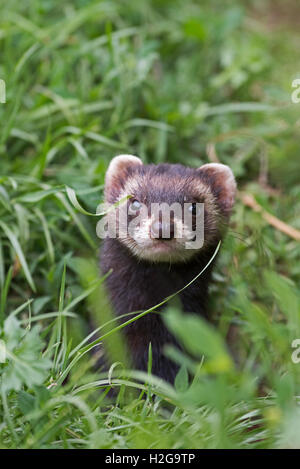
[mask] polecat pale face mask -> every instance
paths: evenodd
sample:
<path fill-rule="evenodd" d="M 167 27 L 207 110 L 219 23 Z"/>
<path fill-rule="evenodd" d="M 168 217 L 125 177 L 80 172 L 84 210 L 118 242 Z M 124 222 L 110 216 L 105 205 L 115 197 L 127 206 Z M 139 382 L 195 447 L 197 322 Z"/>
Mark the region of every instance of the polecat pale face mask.
<path fill-rule="evenodd" d="M 198 168 L 189 168 L 179 164 L 144 165 L 140 159 L 131 155 L 119 155 L 112 160 L 107 170 L 105 184 L 105 201 L 109 210 L 106 221 L 110 226 L 106 232 L 106 236 L 114 237 L 140 259 L 156 262 L 184 262 L 209 245 L 216 243 L 221 237 L 230 215 L 235 200 L 236 184 L 232 171 L 229 167 L 221 164 L 206 164 Z"/>

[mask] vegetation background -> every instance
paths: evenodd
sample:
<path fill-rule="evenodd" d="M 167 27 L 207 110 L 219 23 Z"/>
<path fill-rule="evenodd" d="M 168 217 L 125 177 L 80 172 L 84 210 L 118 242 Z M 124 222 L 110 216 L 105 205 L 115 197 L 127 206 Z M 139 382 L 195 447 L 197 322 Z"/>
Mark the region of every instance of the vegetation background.
<path fill-rule="evenodd" d="M 176 0 L 66 0 L 62 2 L 55 0 L 0 0 L 0 76 L 7 84 L 6 104 L 0 104 L 0 333 L 2 362 L 0 366 L 0 447 L 5 448 L 300 448 L 299 364 L 293 362 L 293 341 L 300 338 L 300 225 L 299 104 L 291 103 L 292 81 L 299 76 L 299 5 L 298 1 Z M 99 241 L 96 236 L 97 217 L 89 216 L 101 201 L 105 170 L 112 156 L 122 152 L 137 154 L 147 162 L 180 162 L 197 167 L 211 160 L 229 164 L 237 177 L 239 192 L 234 216 L 215 271 L 211 294 L 212 326 L 193 316 L 184 319 L 173 302 L 164 316 L 169 327 L 187 347 L 193 358 L 165 350 L 182 365 L 173 388 L 151 376 L 151 349 L 148 374 L 127 370 L 117 360 L 109 373 L 95 373 L 90 349 L 99 350 L 98 343 L 105 339 L 118 350 L 118 331 L 110 316 L 96 266 Z M 88 339 L 90 316 L 101 329 Z M 187 369 L 195 378 L 188 384 Z M 114 397 L 106 396 L 113 385 Z"/>

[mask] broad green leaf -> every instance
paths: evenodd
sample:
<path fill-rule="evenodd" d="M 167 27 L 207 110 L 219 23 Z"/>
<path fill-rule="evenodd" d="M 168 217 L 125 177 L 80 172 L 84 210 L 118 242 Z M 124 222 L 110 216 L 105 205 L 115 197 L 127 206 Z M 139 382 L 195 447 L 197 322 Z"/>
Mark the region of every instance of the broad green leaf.
<path fill-rule="evenodd" d="M 7 362 L 5 367 L 0 370 L 2 389 L 5 393 L 11 390 L 19 391 L 25 385 L 30 388 L 35 385 L 41 385 L 48 375 L 48 371 L 51 366 L 51 361 L 42 355 L 44 345 L 40 336 L 40 327 L 37 325 L 28 330 L 22 328 L 21 323 L 17 320 L 15 316 L 9 316 L 6 320 L 4 326 L 4 341 L 6 345 L 6 350 Z"/>
<path fill-rule="evenodd" d="M 183 345 L 186 350 L 200 359 L 203 355 L 209 360 L 205 367 L 212 371 L 217 372 L 228 371 L 232 368 L 233 364 L 222 339 L 218 332 L 206 321 L 202 318 L 192 314 L 182 314 L 178 311 L 170 308 L 163 316 L 168 328 Z"/>

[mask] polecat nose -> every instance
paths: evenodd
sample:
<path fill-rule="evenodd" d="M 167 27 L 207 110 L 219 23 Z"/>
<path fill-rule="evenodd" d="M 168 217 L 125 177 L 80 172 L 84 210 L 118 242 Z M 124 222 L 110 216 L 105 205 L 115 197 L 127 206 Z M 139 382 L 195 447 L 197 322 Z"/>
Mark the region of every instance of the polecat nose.
<path fill-rule="evenodd" d="M 169 223 L 156 220 L 151 224 L 151 237 L 159 239 L 165 239 L 165 240 L 174 238 L 174 223 L 172 222 Z"/>

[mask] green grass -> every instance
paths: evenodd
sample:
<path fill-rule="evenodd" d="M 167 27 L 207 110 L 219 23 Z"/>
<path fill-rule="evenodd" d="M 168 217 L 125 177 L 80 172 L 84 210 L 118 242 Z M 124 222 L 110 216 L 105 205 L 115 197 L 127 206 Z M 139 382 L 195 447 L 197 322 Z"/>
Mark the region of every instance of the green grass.
<path fill-rule="evenodd" d="M 300 447 L 299 365 L 292 362 L 292 342 L 300 337 L 300 243 L 276 229 L 238 199 L 227 237 L 223 244 L 211 291 L 211 325 L 196 317 L 183 317 L 173 300 L 164 315 L 168 327 L 186 345 L 190 357 L 166 349 L 166 353 L 182 365 L 174 387 L 151 376 L 151 348 L 148 374 L 126 369 L 121 340 L 103 292 L 103 282 L 96 268 L 100 241 L 96 236 L 97 219 L 83 212 L 95 213 L 101 200 L 105 170 L 111 158 L 121 152 L 137 154 L 146 162 L 181 162 L 195 167 L 217 158 L 234 170 L 240 190 L 251 194 L 268 211 L 296 229 L 300 230 L 299 141 L 299 105 L 291 104 L 292 80 L 297 76 L 295 46 L 300 36 L 293 24 L 282 22 L 272 29 L 267 20 L 272 2 L 142 0 L 136 1 L 25 1 L 1 1 L 0 33 L 0 79 L 6 80 L 7 102 L 0 105 L 0 338 L 6 346 L 7 359 L 0 367 L 0 447 L 6 448 L 241 448 Z M 94 341 L 105 342 L 114 355 L 115 363 L 109 373 L 95 373 L 93 364 L 97 357 L 89 349 L 100 352 Z M 100 330 L 88 339 L 90 317 Z M 291 0 L 288 7 L 298 15 L 299 7 Z M 194 379 L 188 384 L 187 369 Z M 107 395 L 112 386 L 116 393 Z"/>

